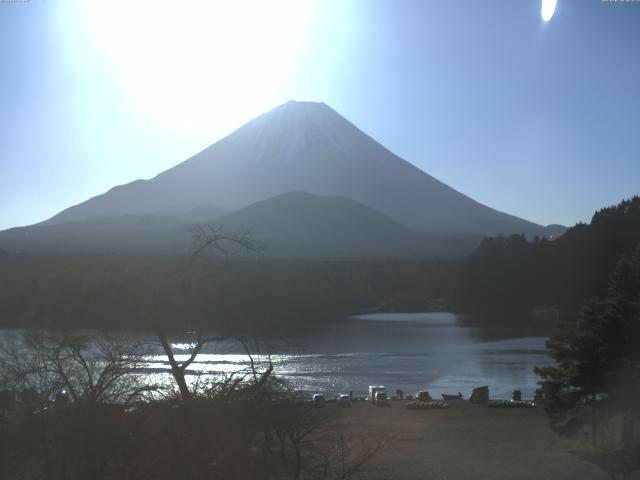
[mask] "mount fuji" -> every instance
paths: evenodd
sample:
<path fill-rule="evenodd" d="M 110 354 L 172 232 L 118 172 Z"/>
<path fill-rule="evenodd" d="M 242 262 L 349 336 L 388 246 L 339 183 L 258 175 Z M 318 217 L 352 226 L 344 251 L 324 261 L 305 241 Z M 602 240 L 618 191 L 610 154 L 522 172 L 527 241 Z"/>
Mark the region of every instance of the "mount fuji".
<path fill-rule="evenodd" d="M 147 251 L 180 251 L 189 243 L 189 225 L 196 221 L 219 220 L 220 224 L 251 229 L 258 239 L 267 236 L 278 255 L 307 255 L 358 254 L 358 229 L 362 240 L 376 236 L 376 242 L 366 242 L 368 249 L 359 253 L 390 256 L 428 249 L 439 239 L 472 239 L 474 244 L 484 236 L 518 233 L 545 236 L 563 232 L 561 227 L 544 227 L 483 205 L 441 182 L 388 150 L 324 103 L 290 101 L 258 117 L 196 155 L 148 180 L 138 180 L 119 186 L 63 211 L 39 224 L 0 232 L 0 247 L 16 250 Z M 318 221 L 314 228 L 297 228 L 303 218 L 307 222 Z M 289 251 L 284 245 L 291 245 L 294 230 L 298 249 Z"/>

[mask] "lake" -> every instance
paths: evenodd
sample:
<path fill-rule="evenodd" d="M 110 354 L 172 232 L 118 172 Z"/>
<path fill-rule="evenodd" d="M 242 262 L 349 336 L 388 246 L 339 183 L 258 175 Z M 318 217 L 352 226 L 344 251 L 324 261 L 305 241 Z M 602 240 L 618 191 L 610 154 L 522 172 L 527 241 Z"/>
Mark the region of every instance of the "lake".
<path fill-rule="evenodd" d="M 308 394 L 319 392 L 330 394 L 354 392 L 354 395 L 366 395 L 369 384 L 384 385 L 391 394 L 400 388 L 407 394 L 412 394 L 421 389 L 429 390 L 434 397 L 444 393 L 462 392 L 467 397 L 473 387 L 489 384 L 491 398 L 510 398 L 513 389 L 521 389 L 525 398 L 532 398 L 537 385 L 537 378 L 533 371 L 533 367 L 552 364 L 545 347 L 546 335 L 548 331 L 529 322 L 516 322 L 519 327 L 506 327 L 474 317 L 439 312 L 433 313 L 398 314 L 394 313 L 360 315 L 332 323 L 314 333 L 287 337 L 290 345 L 277 348 L 272 356 L 275 371 L 289 380 L 296 389 Z M 239 350 L 228 350 L 223 353 L 208 352 L 199 356 L 193 368 L 215 373 L 227 373 L 247 367 L 247 357 Z M 166 357 L 157 354 L 148 366 L 155 369 L 167 368 Z"/>

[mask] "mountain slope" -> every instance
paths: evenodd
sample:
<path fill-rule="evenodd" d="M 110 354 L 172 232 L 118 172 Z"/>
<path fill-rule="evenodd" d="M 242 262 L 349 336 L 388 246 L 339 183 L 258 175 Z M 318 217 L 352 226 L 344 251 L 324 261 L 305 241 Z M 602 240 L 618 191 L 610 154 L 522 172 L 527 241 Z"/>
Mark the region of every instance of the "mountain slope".
<path fill-rule="evenodd" d="M 146 214 L 131 214 L 104 218 L 60 223 L 42 224 L 26 227 L 19 227 L 0 232 L 0 244 L 4 248 L 15 251 L 24 252 L 75 253 L 133 252 L 174 253 L 186 253 L 190 242 L 190 222 L 184 222 L 175 217 Z"/>
<path fill-rule="evenodd" d="M 289 192 L 251 205 L 218 219 L 217 223 L 227 231 L 240 230 L 250 231 L 256 242 L 263 244 L 268 255 L 283 256 L 356 256 L 389 255 L 394 252 L 398 255 L 414 254 L 424 248 L 424 237 L 389 218 L 352 200 L 339 197 L 327 197 L 314 195 L 304 192 Z"/>
<path fill-rule="evenodd" d="M 51 224 L 133 214 L 164 214 L 178 215 L 203 205 L 212 205 L 224 211 L 233 211 L 253 203 L 290 191 L 303 190 L 314 194 L 349 198 L 381 213 L 408 227 L 435 234 L 456 235 L 489 235 L 517 233 L 545 235 L 545 228 L 522 219 L 489 208 L 456 191 L 395 155 L 360 130 L 325 104 L 306 102 L 288 102 L 257 118 L 193 157 L 149 180 L 140 180 L 118 187 L 78 205 L 68 208 L 44 223 Z"/>
<path fill-rule="evenodd" d="M 250 232 L 253 241 L 264 248 L 264 255 L 271 257 L 396 257 L 420 254 L 434 254 L 452 256 L 470 252 L 480 239 L 463 239 L 452 244 L 448 239 L 435 238 L 413 231 L 393 220 L 365 206 L 346 198 L 320 196 L 302 192 L 290 192 L 252 204 L 237 211 L 215 219 L 215 224 L 227 232 Z M 60 253 L 100 253 L 113 252 L 136 253 L 188 253 L 192 245 L 193 215 L 204 221 L 203 215 L 211 215 L 211 207 L 190 210 L 192 217 L 160 216 L 149 214 L 125 215 L 98 219 L 20 227 L 0 232 L 0 246 L 16 251 Z"/>

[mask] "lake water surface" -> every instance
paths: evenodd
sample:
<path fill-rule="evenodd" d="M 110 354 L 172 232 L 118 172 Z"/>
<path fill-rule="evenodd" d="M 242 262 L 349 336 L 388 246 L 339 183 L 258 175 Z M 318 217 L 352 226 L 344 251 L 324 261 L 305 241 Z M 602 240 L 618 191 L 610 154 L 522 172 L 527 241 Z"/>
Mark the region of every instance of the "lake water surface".
<path fill-rule="evenodd" d="M 322 330 L 289 338 L 293 345 L 279 349 L 272 358 L 275 371 L 289 380 L 295 388 L 308 394 L 318 392 L 332 394 L 353 391 L 355 395 L 365 395 L 369 384 L 384 385 L 391 394 L 398 388 L 410 395 L 421 389 L 428 389 L 434 397 L 444 393 L 462 392 L 466 397 L 474 386 L 489 385 L 491 398 L 510 398 L 513 389 L 521 389 L 525 398 L 532 398 L 537 385 L 537 379 L 533 371 L 533 367 L 552 364 L 545 347 L 546 334 L 541 328 L 494 326 L 471 318 L 448 313 L 397 314 L 361 315 L 331 324 Z M 247 366 L 247 357 L 240 350 L 217 354 L 207 353 L 199 356 L 193 367 L 211 372 L 230 372 Z M 158 355 L 150 365 L 154 368 L 166 367 L 166 357 Z"/>

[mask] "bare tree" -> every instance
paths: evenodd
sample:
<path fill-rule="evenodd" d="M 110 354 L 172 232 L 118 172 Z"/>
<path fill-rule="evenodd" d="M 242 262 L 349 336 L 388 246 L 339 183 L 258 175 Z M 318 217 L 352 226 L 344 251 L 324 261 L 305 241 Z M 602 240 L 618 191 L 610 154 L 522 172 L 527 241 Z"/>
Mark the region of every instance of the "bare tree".
<path fill-rule="evenodd" d="M 37 478 L 36 472 L 45 479 L 102 478 L 106 469 L 123 457 L 123 425 L 129 408 L 151 398 L 157 389 L 137 373 L 148 362 L 143 342 L 97 332 L 75 332 L 32 330 L 5 336 L 0 343 L 0 381 L 5 387 L 20 393 L 21 402 L 14 407 L 6 427 L 10 430 L 12 467 L 3 473 L 6 479 L 11 472 L 18 478 Z"/>
<path fill-rule="evenodd" d="M 205 258 L 227 258 L 248 252 L 258 254 L 262 252 L 262 247 L 254 242 L 250 233 L 241 231 L 227 233 L 219 226 L 213 223 L 197 223 L 192 228 L 193 241 L 192 250 L 183 269 L 180 273 L 179 279 L 193 267 L 195 261 Z M 192 329 L 184 329 L 192 331 L 188 336 L 192 338 L 187 359 L 183 361 L 178 361 L 173 347 L 169 340 L 167 331 L 161 327 L 156 328 L 156 335 L 164 352 L 167 356 L 171 370 L 171 374 L 177 384 L 181 398 L 186 401 L 192 400 L 193 394 L 186 379 L 187 371 L 207 344 L 213 342 L 220 342 L 226 340 L 229 336 L 221 335 L 206 335 L 203 326 L 199 325 Z"/>
<path fill-rule="evenodd" d="M 362 435 L 352 435 L 335 425 L 333 411 L 323 408 L 315 408 L 307 403 L 287 402 L 274 406 L 270 413 L 271 424 L 278 441 L 277 454 L 293 479 L 344 480 L 354 477 L 383 448 L 386 439 L 382 437 L 374 437 Z"/>
<path fill-rule="evenodd" d="M 147 364 L 145 345 L 141 342 L 117 337 L 97 332 L 80 332 L 32 330 L 4 337 L 0 343 L 0 381 L 13 389 L 37 394 L 37 399 L 43 407 L 58 395 L 68 395 L 73 401 L 80 402 L 127 405 L 155 389 L 155 385 L 150 385 L 134 374 Z"/>
<path fill-rule="evenodd" d="M 213 223 L 195 223 L 191 230 L 193 241 L 192 246 L 192 250 L 188 258 L 186 268 L 190 268 L 194 261 L 203 258 L 221 258 L 225 259 L 247 253 L 256 254 L 262 254 L 264 250 L 263 246 L 255 242 L 250 231 L 242 230 L 231 232 L 225 232 L 223 228 Z"/>
<path fill-rule="evenodd" d="M 159 328 L 155 334 L 159 340 L 164 352 L 167 356 L 172 375 L 178 387 L 182 400 L 188 401 L 192 399 L 193 393 L 186 379 L 187 369 L 190 367 L 207 343 L 224 340 L 224 337 L 209 336 L 205 336 L 201 330 L 195 331 L 195 342 L 190 345 L 190 349 L 189 357 L 183 361 L 177 361 L 174 349 L 168 338 L 167 333 Z"/>

